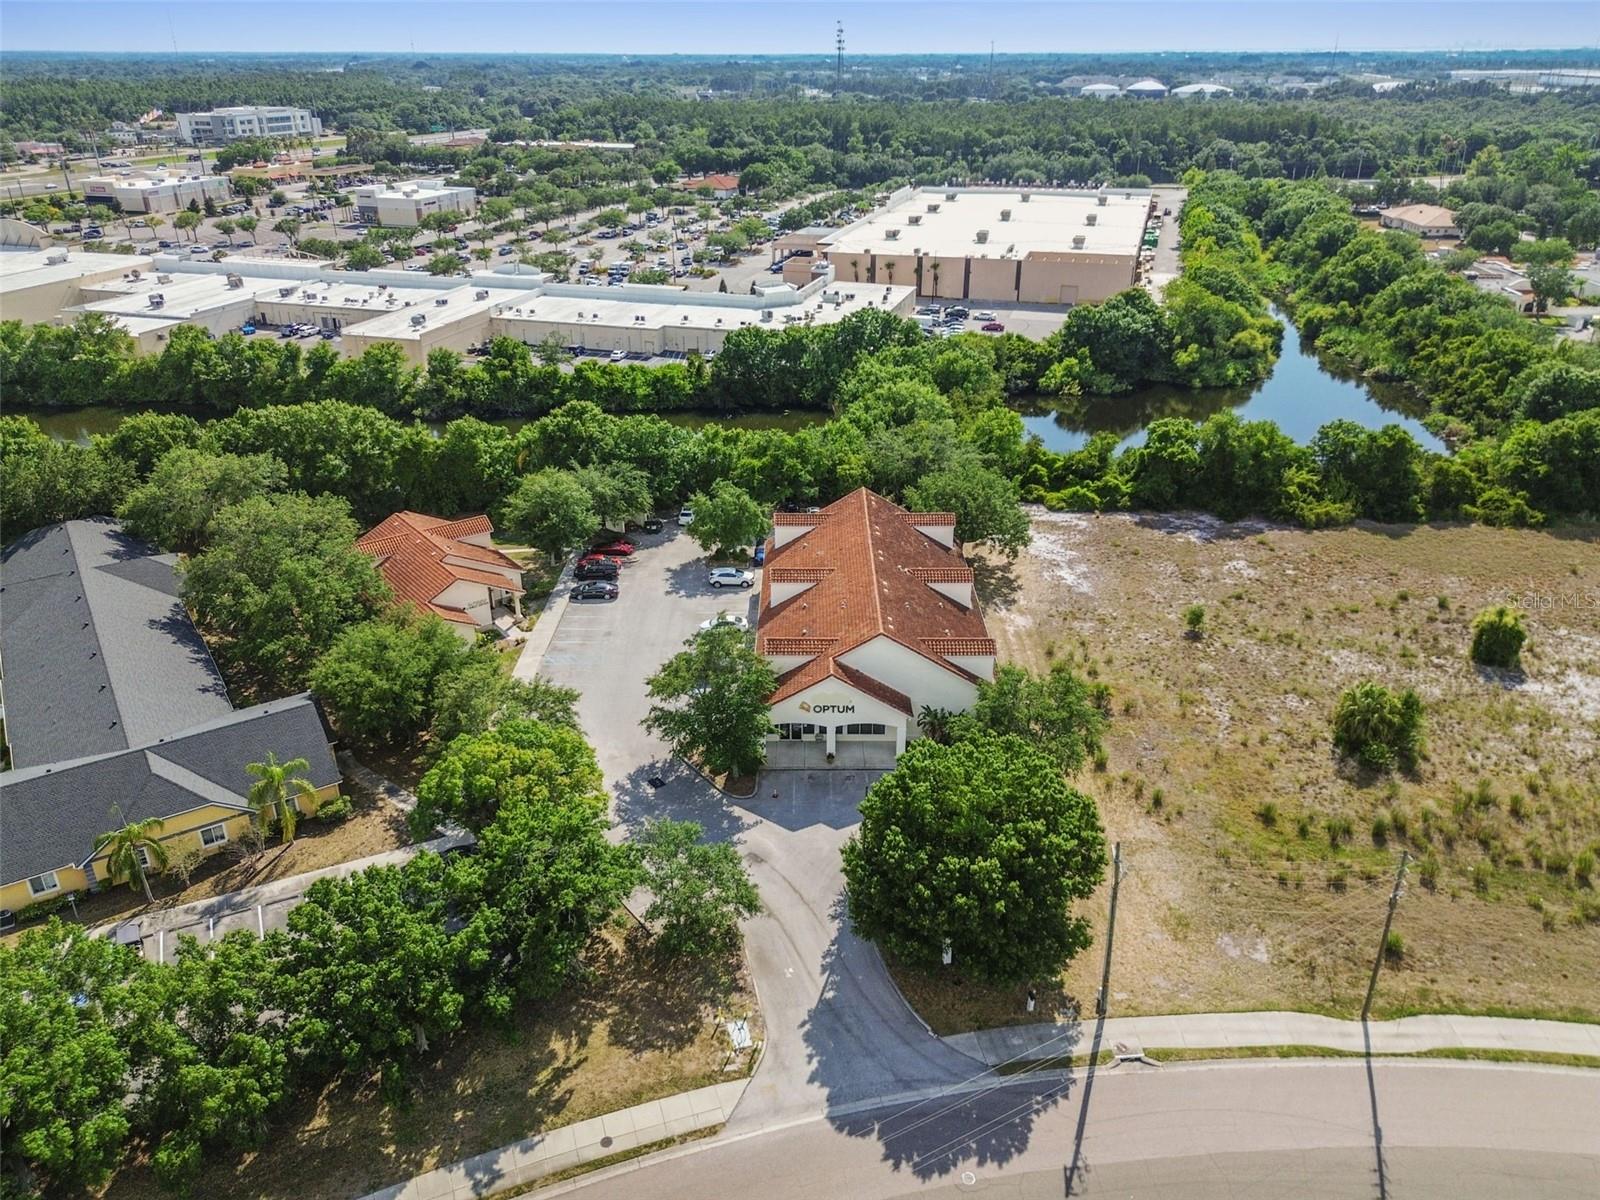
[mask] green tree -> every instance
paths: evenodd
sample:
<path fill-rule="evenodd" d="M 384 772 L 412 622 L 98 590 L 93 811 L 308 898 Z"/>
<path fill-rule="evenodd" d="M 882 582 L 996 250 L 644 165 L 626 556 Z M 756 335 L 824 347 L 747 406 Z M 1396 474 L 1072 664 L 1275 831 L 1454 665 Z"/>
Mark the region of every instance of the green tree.
<path fill-rule="evenodd" d="M 575 727 L 527 719 L 510 719 L 484 732 L 460 736 L 451 742 L 417 787 L 418 802 L 408 820 L 414 836 L 421 840 L 445 823 L 456 823 L 476 833 L 486 827 L 509 799 L 519 798 L 535 804 L 550 803 L 561 797 L 577 797 L 603 813 L 606 807 L 601 775 L 592 750 Z"/>
<path fill-rule="evenodd" d="M 315 801 L 317 788 L 299 773 L 309 770 L 310 764 L 305 758 L 295 758 L 279 764 L 273 752 L 269 751 L 264 762 L 246 763 L 245 771 L 256 778 L 247 793 L 258 825 L 265 832 L 275 820 L 280 821 L 284 844 L 292 843 L 296 831 L 300 801 Z"/>
<path fill-rule="evenodd" d="M 204 218 L 202 214 L 198 212 L 185 210 L 178 213 L 172 218 L 173 227 L 178 230 L 187 233 L 192 241 L 196 240 L 195 230 L 200 226 Z"/>
<path fill-rule="evenodd" d="M 223 640 L 215 646 L 219 658 L 254 676 L 262 686 L 289 689 L 304 682 L 314 662 L 348 626 L 373 615 L 389 595 L 370 558 L 355 547 L 356 528 L 345 502 L 332 496 L 314 497 L 292 493 L 253 497 L 222 509 L 208 526 L 209 546 L 182 565 L 182 596 L 202 626 Z"/>
<path fill-rule="evenodd" d="M 955 718 L 951 727 L 958 737 L 977 729 L 985 734 L 1012 735 L 1023 739 L 1054 759 L 1061 771 L 1074 774 L 1088 758 L 1101 750 L 1106 701 L 1104 686 L 1088 687 L 1064 664 L 1057 663 L 1041 677 L 1010 663 L 997 668 L 993 681 L 979 681 L 977 698 L 969 715 Z"/>
<path fill-rule="evenodd" d="M 195 448 L 177 447 L 162 457 L 146 482 L 132 489 L 117 511 L 129 532 L 171 551 L 193 552 L 201 546 L 208 523 L 221 509 L 244 500 L 282 490 L 286 484 L 285 465 L 268 455 L 211 454 Z"/>
<path fill-rule="evenodd" d="M 106 853 L 106 871 L 112 879 L 125 878 L 130 889 L 142 889 L 148 903 L 155 903 L 144 864 L 148 861 L 151 870 L 165 871 L 169 864 L 169 855 L 159 836 L 164 822 L 158 818 L 153 817 L 125 823 L 116 829 L 97 836 L 94 842 L 94 854 Z"/>
<path fill-rule="evenodd" d="M 746 546 L 753 546 L 764 534 L 770 523 L 770 515 L 743 489 L 728 481 L 718 479 L 708 491 L 694 494 L 689 503 L 695 514 L 686 531 L 707 553 L 720 554 Z"/>
<path fill-rule="evenodd" d="M 1205 621 L 1205 610 L 1203 606 L 1196 604 L 1191 604 L 1184 609 L 1183 617 L 1187 633 L 1194 638 L 1203 637 Z"/>
<path fill-rule="evenodd" d="M 765 737 L 773 730 L 768 699 L 777 686 L 777 674 L 764 657 L 756 653 L 746 633 L 731 626 L 718 626 L 701 633 L 646 682 L 652 704 L 643 722 L 646 728 L 664 739 L 679 756 L 697 762 L 711 774 L 749 774 L 758 769 L 765 756 Z"/>
<path fill-rule="evenodd" d="M 1479 612 L 1472 623 L 1471 660 L 1482 665 L 1509 670 L 1518 668 L 1521 650 L 1527 639 L 1527 633 L 1520 613 L 1504 604 Z"/>
<path fill-rule="evenodd" d="M 183 414 L 152 412 L 137 412 L 125 416 L 112 433 L 102 436 L 101 444 L 106 451 L 128 462 L 140 479 L 148 476 L 167 453 L 173 449 L 194 447 L 201 438 L 201 426 L 193 417 Z"/>
<path fill-rule="evenodd" d="M 986 542 L 1013 559 L 1031 540 L 1027 514 L 1020 508 L 1017 484 L 994 471 L 983 469 L 948 469 L 928 474 L 906 490 L 907 505 L 916 511 L 953 513 L 956 517 L 955 536 L 959 543 Z"/>
<path fill-rule="evenodd" d="M 380 1070 L 384 1095 L 392 1100 L 402 1095 L 407 1068 L 418 1052 L 460 1028 L 468 1001 L 458 982 L 460 954 L 447 926 L 449 894 L 442 861 L 432 853 L 420 853 L 400 866 L 373 867 L 344 878 L 323 878 L 314 882 L 288 917 L 289 951 L 283 972 L 289 1001 L 289 1040 L 314 1064 L 361 1073 Z"/>
<path fill-rule="evenodd" d="M 696 822 L 665 819 L 649 822 L 638 841 L 645 884 L 653 896 L 643 919 L 659 928 L 656 945 L 668 955 L 705 956 L 728 951 L 739 944 L 739 921 L 760 912 L 760 898 L 735 847 L 729 843 L 707 843 L 701 840 L 702 828 Z"/>
<path fill-rule="evenodd" d="M 649 476 L 640 468 L 630 463 L 611 462 L 578 469 L 573 475 L 589 494 L 592 506 L 599 519 L 602 528 L 622 530 L 628 518 L 649 512 L 652 504 Z"/>
<path fill-rule="evenodd" d="M 911 744 L 893 770 L 873 784 L 861 806 L 862 824 L 843 849 L 849 913 L 856 930 L 913 967 L 931 971 L 940 965 L 947 944 L 958 969 L 971 977 L 1000 985 L 1052 977 L 1091 942 L 1088 922 L 1072 914 L 1072 902 L 1090 896 L 1101 881 L 1106 865 L 1105 840 L 1093 801 L 1068 787 L 1054 760 L 1019 737 L 984 736 L 942 746 L 924 738 Z"/>
<path fill-rule="evenodd" d="M 427 266 L 428 274 L 436 276 L 446 276 L 458 274 L 466 267 L 466 260 L 456 253 L 441 253 L 433 255 L 428 261 Z"/>
<path fill-rule="evenodd" d="M 253 244 L 257 243 L 256 232 L 259 225 L 259 219 L 252 215 L 243 215 L 234 219 L 238 229 L 250 235 Z"/>
<path fill-rule="evenodd" d="M 520 538 L 546 553 L 553 561 L 574 546 L 584 544 L 598 531 L 600 524 L 589 491 L 572 472 L 549 468 L 526 475 L 500 507 L 499 524 L 509 536 Z"/>
<path fill-rule="evenodd" d="M 578 691 L 557 685 L 539 676 L 527 681 L 510 676 L 501 668 L 498 653 L 479 651 L 471 655 L 462 665 L 442 675 L 435 683 L 429 732 L 432 745 L 443 748 L 464 734 L 481 734 L 508 720 L 526 719 L 578 729 L 576 706 Z"/>
<path fill-rule="evenodd" d="M 382 250 L 370 242 L 364 240 L 350 244 L 345 253 L 345 265 L 352 270 L 369 270 L 383 266 L 386 260 Z"/>
<path fill-rule="evenodd" d="M 122 1159 L 124 1142 L 129 1132 L 128 1096 L 132 1072 L 147 1065 L 128 1016 L 128 984 L 148 967 L 128 949 L 104 939 L 86 937 L 53 917 L 46 927 L 24 933 L 15 945 L 0 944 L 0 1157 L 0 1187 L 20 1197 L 44 1187 L 83 1193 L 101 1184 Z"/>
<path fill-rule="evenodd" d="M 369 744 L 394 744 L 414 737 L 433 717 L 437 691 L 445 677 L 464 666 L 473 651 L 440 617 L 397 605 L 381 616 L 346 628 L 317 662 L 310 675 L 311 686 L 326 703 L 339 729 L 354 741 Z"/>
<path fill-rule="evenodd" d="M 1410 689 L 1397 693 L 1375 682 L 1363 680 L 1342 692 L 1333 715 L 1333 740 L 1337 749 L 1358 759 L 1362 765 L 1374 770 L 1387 770 L 1397 765 L 1408 771 L 1415 769 L 1422 751 L 1422 706 L 1419 697 Z"/>
<path fill-rule="evenodd" d="M 1537 311 L 1544 312 L 1551 303 L 1559 303 L 1572 294 L 1575 286 L 1575 277 L 1565 266 L 1552 264 L 1548 265 L 1532 265 L 1528 271 L 1529 285 L 1535 296 Z"/>

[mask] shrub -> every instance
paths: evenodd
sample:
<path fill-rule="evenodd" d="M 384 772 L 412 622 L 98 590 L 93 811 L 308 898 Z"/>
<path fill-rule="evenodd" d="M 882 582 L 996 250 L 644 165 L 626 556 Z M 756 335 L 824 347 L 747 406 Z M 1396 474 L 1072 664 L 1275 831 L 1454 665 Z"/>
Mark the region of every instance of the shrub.
<path fill-rule="evenodd" d="M 1263 825 L 1270 828 L 1276 825 L 1278 813 L 1276 804 L 1269 800 L 1258 805 L 1256 809 L 1256 815 Z"/>
<path fill-rule="evenodd" d="M 1585 850 L 1577 855 L 1573 863 L 1573 873 L 1578 882 L 1587 885 L 1590 881 L 1595 871 L 1596 857 L 1592 851 Z"/>
<path fill-rule="evenodd" d="M 1187 632 L 1194 637 L 1203 636 L 1205 620 L 1205 610 L 1203 606 L 1194 603 L 1186 608 L 1183 615 Z"/>
<path fill-rule="evenodd" d="M 202 850 L 196 846 L 191 848 L 173 858 L 169 865 L 168 871 L 180 880 L 185 889 L 189 886 L 193 876 L 203 861 L 205 856 Z"/>
<path fill-rule="evenodd" d="M 1343 753 L 1354 756 L 1364 767 L 1379 771 L 1388 770 L 1397 765 L 1409 771 L 1415 769 L 1422 747 L 1422 706 L 1419 698 L 1411 688 L 1398 693 L 1370 680 L 1364 680 L 1345 690 L 1340 696 L 1333 718 L 1333 738 L 1335 746 Z"/>
<path fill-rule="evenodd" d="M 1371 836 L 1374 844 L 1380 846 L 1385 845 L 1388 839 L 1391 827 L 1391 823 L 1387 814 L 1379 812 L 1373 819 L 1371 827 Z"/>
<path fill-rule="evenodd" d="M 1385 936 L 1384 947 L 1384 957 L 1391 961 L 1398 961 L 1403 958 L 1405 950 L 1403 938 L 1397 931 L 1392 930 Z"/>
<path fill-rule="evenodd" d="M 1491 877 L 1491 870 L 1488 863 L 1480 861 L 1474 865 L 1471 874 L 1472 885 L 1475 892 L 1481 896 L 1487 896 L 1490 887 Z"/>
<path fill-rule="evenodd" d="M 353 810 L 352 802 L 347 795 L 341 793 L 322 804 L 316 814 L 317 819 L 327 821 L 331 823 L 345 820 L 350 816 Z"/>
<path fill-rule="evenodd" d="M 1486 666 L 1504 669 L 1513 669 L 1518 665 L 1521 649 L 1525 643 L 1527 635 L 1519 612 L 1503 604 L 1490 609 L 1485 609 L 1475 617 L 1472 627 L 1471 657 L 1474 662 Z"/>
<path fill-rule="evenodd" d="M 1437 858 L 1430 852 L 1419 863 L 1419 877 L 1424 887 L 1431 891 L 1436 890 L 1440 871 L 1440 865 Z"/>
<path fill-rule="evenodd" d="M 1353 832 L 1353 826 L 1351 821 L 1343 817 L 1328 817 L 1325 822 L 1325 827 L 1330 844 L 1336 847 L 1349 840 Z"/>

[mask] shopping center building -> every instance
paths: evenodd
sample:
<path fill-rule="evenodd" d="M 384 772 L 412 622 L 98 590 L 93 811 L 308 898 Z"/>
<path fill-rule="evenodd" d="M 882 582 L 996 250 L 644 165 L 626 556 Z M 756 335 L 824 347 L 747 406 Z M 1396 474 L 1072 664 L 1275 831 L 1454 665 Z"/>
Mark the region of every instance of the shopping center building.
<path fill-rule="evenodd" d="M 975 597 L 973 574 L 954 542 L 955 516 L 947 513 L 913 513 L 863 487 L 817 512 L 776 514 L 763 572 L 756 646 L 780 674 L 770 716 L 778 731 L 769 739 L 768 764 L 774 766 L 888 766 L 921 731 L 918 718 L 924 707 L 960 713 L 974 705 L 979 681 L 993 679 L 996 651 Z"/>

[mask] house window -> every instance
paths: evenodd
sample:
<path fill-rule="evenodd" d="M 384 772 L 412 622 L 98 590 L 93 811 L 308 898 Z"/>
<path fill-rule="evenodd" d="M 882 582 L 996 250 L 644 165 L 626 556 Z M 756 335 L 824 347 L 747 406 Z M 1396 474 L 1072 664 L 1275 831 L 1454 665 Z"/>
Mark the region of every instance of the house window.
<path fill-rule="evenodd" d="M 228 839 L 226 830 L 224 825 L 220 823 L 204 827 L 199 830 L 199 835 L 202 846 L 210 847 L 226 843 Z"/>
<path fill-rule="evenodd" d="M 849 735 L 880 736 L 887 734 L 886 726 L 882 724 L 866 723 L 854 723 L 843 726 L 844 734 Z"/>
<path fill-rule="evenodd" d="M 799 740 L 816 735 L 818 728 L 815 724 L 805 723 L 781 723 L 776 726 L 780 740 Z"/>
<path fill-rule="evenodd" d="M 151 857 L 148 848 L 144 846 L 136 846 L 135 852 L 141 867 L 148 870 L 152 867 Z"/>
<path fill-rule="evenodd" d="M 57 890 L 59 886 L 58 878 L 54 871 L 47 871 L 28 880 L 31 895 L 38 896 Z"/>

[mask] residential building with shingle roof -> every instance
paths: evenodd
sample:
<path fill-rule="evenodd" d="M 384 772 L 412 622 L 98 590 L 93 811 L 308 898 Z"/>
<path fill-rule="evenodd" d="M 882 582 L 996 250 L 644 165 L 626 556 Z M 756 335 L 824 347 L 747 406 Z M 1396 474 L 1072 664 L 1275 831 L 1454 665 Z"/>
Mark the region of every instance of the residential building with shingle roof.
<path fill-rule="evenodd" d="M 0 551 L 0 672 L 10 769 L 0 773 L 0 908 L 14 911 L 107 883 L 105 857 L 93 848 L 96 837 L 134 821 L 158 820 L 157 837 L 173 859 L 190 850 L 212 852 L 239 838 L 253 819 L 247 795 L 253 780 L 246 767 L 274 753 L 280 762 L 304 757 L 315 796 L 295 803 L 307 815 L 338 792 L 340 775 L 321 713 L 306 694 L 234 711 L 220 673 L 181 600 L 175 558 L 131 537 L 111 518 L 98 517 L 46 526 L 24 535 Z"/>
<path fill-rule="evenodd" d="M 357 547 L 375 558 L 377 568 L 396 597 L 419 611 L 439 616 L 466 639 L 476 638 L 477 632 L 494 628 L 498 617 L 510 623 L 521 616 L 522 568 L 514 559 L 491 547 L 493 528 L 487 516 L 481 514 L 453 520 L 403 510 L 390 516 L 358 539 Z"/>
<path fill-rule="evenodd" d="M 954 542 L 954 515 L 946 513 L 912 513 L 864 487 L 813 513 L 776 513 L 763 574 L 756 646 L 781 674 L 771 700 L 777 741 L 815 742 L 832 755 L 841 741 L 873 741 L 899 755 L 909 738 L 919 735 L 918 715 L 923 707 L 964 712 L 975 701 L 978 681 L 993 678 L 996 651 L 974 594 L 973 575 Z"/>

